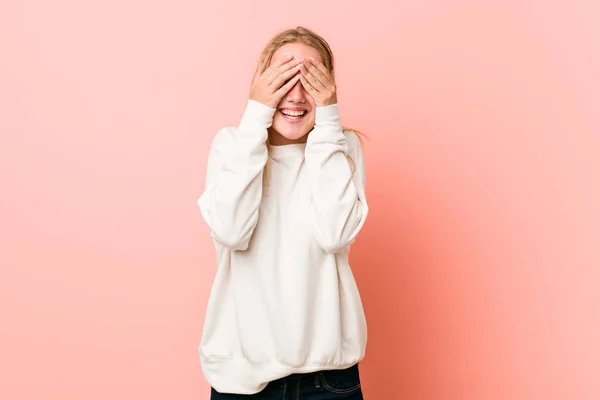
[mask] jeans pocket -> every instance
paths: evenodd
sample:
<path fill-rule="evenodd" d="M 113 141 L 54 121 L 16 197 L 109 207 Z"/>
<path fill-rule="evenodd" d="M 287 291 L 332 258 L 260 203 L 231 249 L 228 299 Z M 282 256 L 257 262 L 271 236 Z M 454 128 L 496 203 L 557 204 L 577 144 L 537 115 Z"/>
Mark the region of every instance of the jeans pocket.
<path fill-rule="evenodd" d="M 357 364 L 349 368 L 341 370 L 328 370 L 319 372 L 320 378 L 323 388 L 332 393 L 341 394 L 351 393 L 360 390 L 361 386 L 359 373 Z"/>

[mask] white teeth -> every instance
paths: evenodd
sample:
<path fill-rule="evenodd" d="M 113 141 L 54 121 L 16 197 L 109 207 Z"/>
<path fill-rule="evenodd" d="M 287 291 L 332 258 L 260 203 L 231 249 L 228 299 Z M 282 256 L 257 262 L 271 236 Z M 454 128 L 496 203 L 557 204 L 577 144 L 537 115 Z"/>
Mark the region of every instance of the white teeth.
<path fill-rule="evenodd" d="M 284 115 L 298 117 L 298 116 L 302 116 L 305 112 L 306 111 L 296 111 L 282 110 L 282 112 Z"/>

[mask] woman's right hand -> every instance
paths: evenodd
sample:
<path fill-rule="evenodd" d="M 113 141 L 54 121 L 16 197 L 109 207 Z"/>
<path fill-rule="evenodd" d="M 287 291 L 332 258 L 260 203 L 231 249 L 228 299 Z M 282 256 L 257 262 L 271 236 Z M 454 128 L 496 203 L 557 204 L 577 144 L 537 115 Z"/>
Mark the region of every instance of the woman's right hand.
<path fill-rule="evenodd" d="M 284 95 L 300 80 L 300 76 L 299 72 L 302 65 L 302 60 L 295 60 L 291 54 L 275 62 L 261 74 L 258 73 L 254 78 L 250 94 L 250 99 L 261 103 L 271 108 L 275 109 Z"/>

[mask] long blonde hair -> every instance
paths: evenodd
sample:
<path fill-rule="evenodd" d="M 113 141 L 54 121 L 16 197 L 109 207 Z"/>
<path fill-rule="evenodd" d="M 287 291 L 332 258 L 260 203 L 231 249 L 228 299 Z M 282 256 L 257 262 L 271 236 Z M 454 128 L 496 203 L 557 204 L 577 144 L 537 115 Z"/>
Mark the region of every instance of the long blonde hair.
<path fill-rule="evenodd" d="M 299 25 L 298 27 L 286 30 L 274 36 L 269 42 L 263 50 L 260 56 L 255 75 L 262 74 L 271 63 L 273 55 L 278 49 L 284 45 L 292 43 L 301 43 L 311 47 L 317 50 L 321 56 L 325 67 L 333 74 L 334 68 L 334 60 L 333 53 L 328 43 L 324 38 L 312 31 Z M 362 146 L 364 144 L 363 139 L 366 136 L 360 131 L 346 127 L 342 127 L 343 131 L 349 130 L 355 132 Z M 349 156 L 348 158 L 355 170 L 355 163 Z M 268 164 L 265 170 L 268 175 Z"/>

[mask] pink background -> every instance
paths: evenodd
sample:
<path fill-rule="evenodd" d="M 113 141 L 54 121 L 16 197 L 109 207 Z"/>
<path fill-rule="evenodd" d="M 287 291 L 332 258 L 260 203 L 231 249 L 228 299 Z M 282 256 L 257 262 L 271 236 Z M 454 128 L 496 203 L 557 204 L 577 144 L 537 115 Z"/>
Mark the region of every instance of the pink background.
<path fill-rule="evenodd" d="M 213 247 L 195 202 L 202 190 L 208 145 L 218 128 L 239 122 L 258 54 L 269 38 L 279 30 L 302 24 L 326 36 L 335 51 L 343 124 L 363 130 L 372 139 L 365 145 L 371 215 L 350 256 L 364 302 L 370 329 L 368 355 L 361 367 L 367 399 L 588 400 L 600 398 L 600 34 L 598 1 L 409 1 L 323 2 L 314 0 L 295 3 L 256 1 L 23 1 L 0 1 L 0 249 L 0 398 L 4 400 L 208 399 L 208 387 L 202 378 L 196 351 L 215 264 Z"/>

